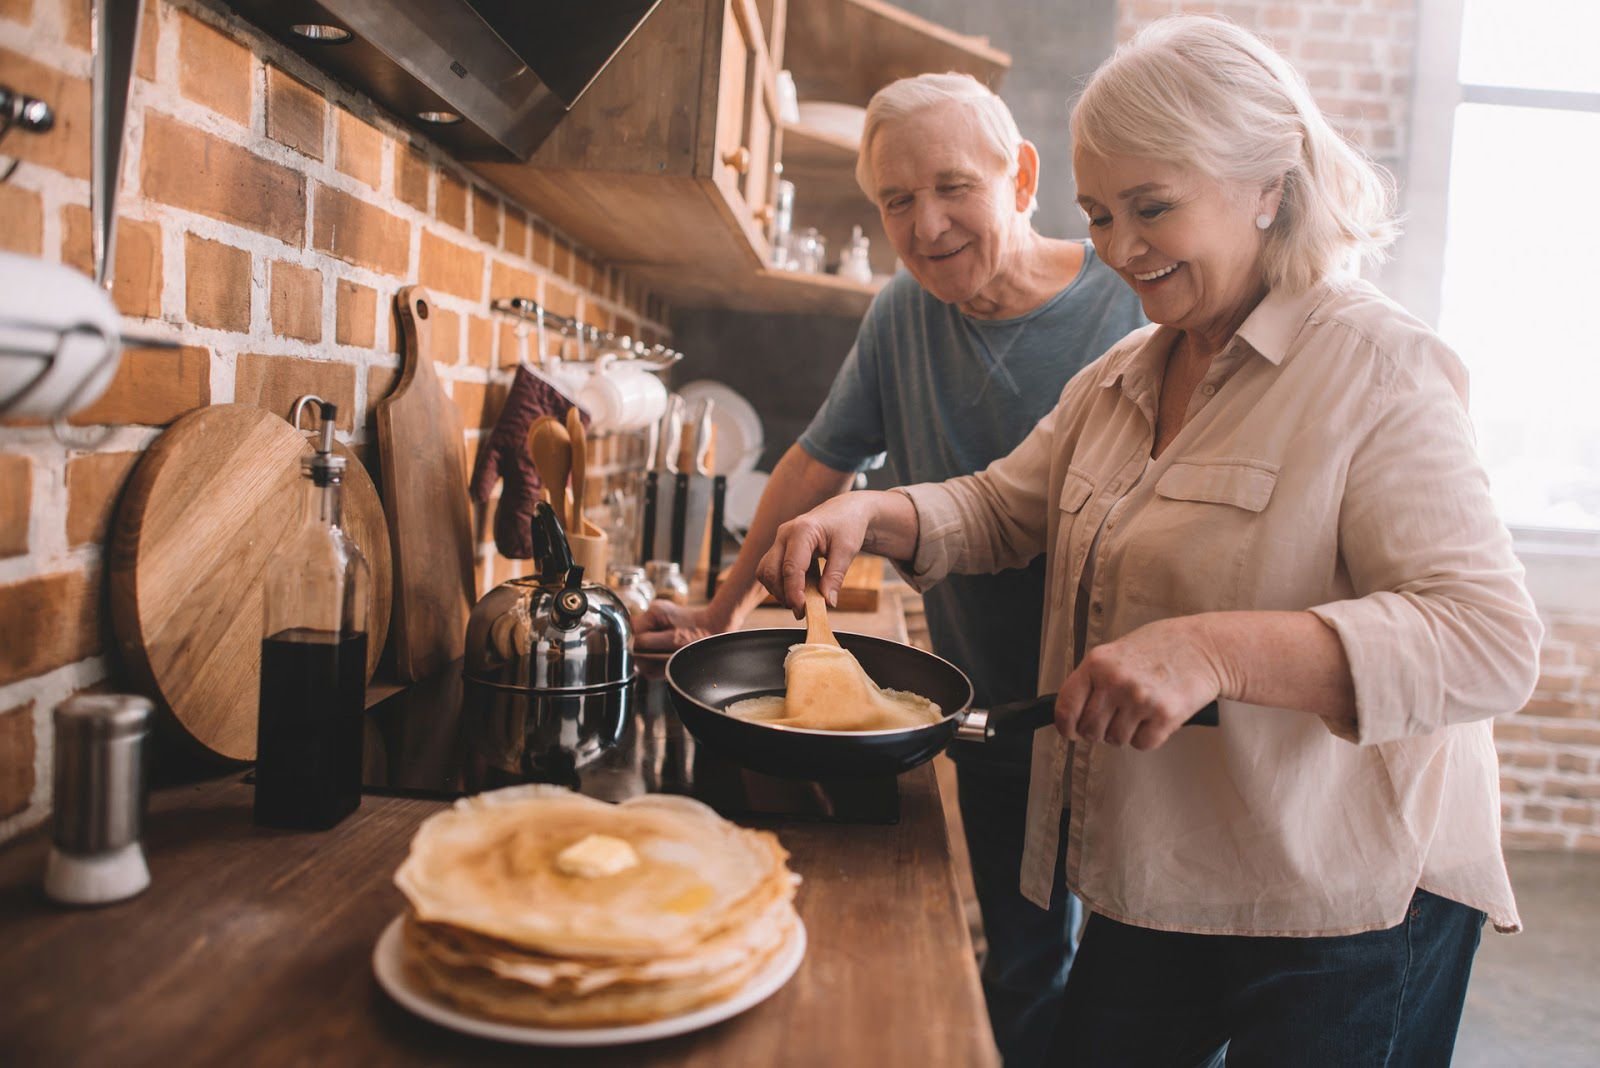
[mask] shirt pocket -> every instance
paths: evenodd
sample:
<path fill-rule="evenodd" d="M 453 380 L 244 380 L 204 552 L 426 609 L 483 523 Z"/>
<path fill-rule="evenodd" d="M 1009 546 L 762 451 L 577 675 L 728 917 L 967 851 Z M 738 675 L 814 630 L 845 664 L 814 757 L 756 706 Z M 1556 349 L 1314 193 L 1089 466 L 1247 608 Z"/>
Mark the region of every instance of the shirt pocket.
<path fill-rule="evenodd" d="M 1161 476 L 1155 487 L 1156 494 L 1169 500 L 1229 505 L 1256 514 L 1265 509 L 1275 486 L 1278 470 L 1276 466 L 1254 461 L 1222 461 L 1209 463 L 1176 463 Z"/>
<path fill-rule="evenodd" d="M 1278 465 L 1251 459 L 1232 459 L 1207 462 L 1174 463 L 1155 483 L 1153 499 L 1127 530 L 1126 553 L 1120 573 L 1128 578 L 1129 596 L 1170 616 L 1251 607 L 1241 603 L 1244 571 L 1260 532 L 1262 517 L 1273 495 L 1278 475 Z"/>
<path fill-rule="evenodd" d="M 1058 502 L 1058 527 L 1055 540 L 1053 568 L 1060 577 L 1057 588 L 1057 599 L 1063 598 L 1074 586 L 1080 565 L 1074 554 L 1076 529 L 1084 518 L 1085 505 L 1093 498 L 1096 483 L 1080 469 L 1070 467 L 1063 481 Z"/>

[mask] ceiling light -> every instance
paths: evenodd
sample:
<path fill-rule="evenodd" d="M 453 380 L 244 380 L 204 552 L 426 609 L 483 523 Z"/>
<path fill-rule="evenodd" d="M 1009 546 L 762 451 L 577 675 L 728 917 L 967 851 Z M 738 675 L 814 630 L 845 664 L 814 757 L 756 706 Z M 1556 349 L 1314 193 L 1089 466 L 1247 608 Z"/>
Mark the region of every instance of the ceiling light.
<path fill-rule="evenodd" d="M 448 125 L 458 123 L 463 120 L 459 114 L 450 111 L 437 110 L 418 112 L 417 117 L 424 122 L 441 125 Z"/>
<path fill-rule="evenodd" d="M 341 27 L 329 24 L 304 23 L 291 25 L 291 31 L 305 39 L 321 43 L 332 44 L 348 42 L 353 36 L 351 32 Z"/>

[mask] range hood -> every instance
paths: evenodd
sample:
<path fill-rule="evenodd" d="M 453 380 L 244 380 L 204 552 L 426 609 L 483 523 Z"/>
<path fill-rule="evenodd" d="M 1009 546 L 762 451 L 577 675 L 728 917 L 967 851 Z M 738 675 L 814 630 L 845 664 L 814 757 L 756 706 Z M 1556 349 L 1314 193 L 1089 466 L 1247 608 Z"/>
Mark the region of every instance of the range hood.
<path fill-rule="evenodd" d="M 527 160 L 661 0 L 231 0 L 236 10 L 321 68 L 362 91 L 462 159 Z"/>

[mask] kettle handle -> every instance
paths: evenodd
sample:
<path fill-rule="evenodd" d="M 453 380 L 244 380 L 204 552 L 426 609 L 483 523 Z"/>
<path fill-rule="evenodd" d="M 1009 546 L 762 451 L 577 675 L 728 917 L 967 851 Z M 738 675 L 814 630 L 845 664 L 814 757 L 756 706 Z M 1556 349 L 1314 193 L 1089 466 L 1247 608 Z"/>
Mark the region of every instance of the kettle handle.
<path fill-rule="evenodd" d="M 554 509 L 548 501 L 540 500 L 535 505 L 531 531 L 535 559 L 538 563 L 540 581 L 544 583 L 560 583 L 573 566 L 570 548 L 564 529 Z"/>

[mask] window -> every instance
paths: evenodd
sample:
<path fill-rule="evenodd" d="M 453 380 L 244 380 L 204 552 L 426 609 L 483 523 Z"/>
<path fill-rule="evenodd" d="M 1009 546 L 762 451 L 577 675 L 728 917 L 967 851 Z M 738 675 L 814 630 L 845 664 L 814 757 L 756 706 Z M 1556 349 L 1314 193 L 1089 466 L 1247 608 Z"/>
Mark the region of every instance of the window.
<path fill-rule="evenodd" d="M 1592 57 L 1600 35 L 1600 3 L 1595 0 L 1423 0 L 1407 211 L 1409 235 L 1399 254 L 1405 262 L 1393 293 L 1414 311 L 1435 320 L 1438 330 L 1467 363 L 1472 377 L 1471 411 L 1497 504 L 1509 525 L 1522 530 L 1600 532 L 1600 240 L 1600 67 Z"/>

